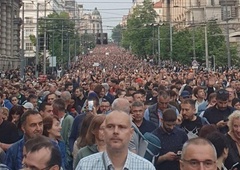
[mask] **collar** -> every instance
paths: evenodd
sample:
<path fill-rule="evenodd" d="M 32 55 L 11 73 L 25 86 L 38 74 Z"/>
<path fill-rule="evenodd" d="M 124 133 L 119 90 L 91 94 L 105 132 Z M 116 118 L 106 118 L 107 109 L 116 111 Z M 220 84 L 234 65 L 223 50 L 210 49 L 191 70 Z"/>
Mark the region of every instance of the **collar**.
<path fill-rule="evenodd" d="M 114 169 L 114 167 L 109 157 L 108 156 L 107 152 L 105 152 L 107 151 L 103 152 L 102 158 L 103 156 L 103 162 L 106 170 L 110 170 Z M 123 170 L 129 170 L 130 161 L 129 156 L 130 158 L 130 151 L 128 150 L 127 158 L 126 159 L 125 163 L 123 167 Z"/>
<path fill-rule="evenodd" d="M 172 132 L 170 133 L 166 132 L 163 128 L 164 127 L 160 126 L 159 129 L 160 134 L 165 135 L 171 135 L 177 133 L 176 127 L 174 127 Z"/>

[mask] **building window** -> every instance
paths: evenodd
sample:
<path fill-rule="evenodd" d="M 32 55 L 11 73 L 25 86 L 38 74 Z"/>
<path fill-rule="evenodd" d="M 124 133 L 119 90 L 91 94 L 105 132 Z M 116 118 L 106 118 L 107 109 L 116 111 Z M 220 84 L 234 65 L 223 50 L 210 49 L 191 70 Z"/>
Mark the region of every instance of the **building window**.
<path fill-rule="evenodd" d="M 215 0 L 211 0 L 211 5 L 214 6 L 215 6 Z"/>
<path fill-rule="evenodd" d="M 33 34 L 33 28 L 25 28 L 25 36 L 24 34 L 25 38 L 29 38 L 29 36 Z"/>
<path fill-rule="evenodd" d="M 98 29 L 100 27 L 98 23 L 97 26 Z"/>
<path fill-rule="evenodd" d="M 30 24 L 34 23 L 33 22 L 33 17 L 26 17 L 25 19 L 25 23 Z"/>
<path fill-rule="evenodd" d="M 232 18 L 237 18 L 238 12 L 236 7 L 234 6 L 229 6 L 225 7 L 227 6 L 222 6 L 221 9 L 221 16 L 222 20 L 224 20 Z"/>
<path fill-rule="evenodd" d="M 26 49 L 24 50 L 28 51 L 32 51 L 33 50 L 33 46 L 32 43 L 27 43 L 25 44 L 26 46 L 25 45 Z"/>

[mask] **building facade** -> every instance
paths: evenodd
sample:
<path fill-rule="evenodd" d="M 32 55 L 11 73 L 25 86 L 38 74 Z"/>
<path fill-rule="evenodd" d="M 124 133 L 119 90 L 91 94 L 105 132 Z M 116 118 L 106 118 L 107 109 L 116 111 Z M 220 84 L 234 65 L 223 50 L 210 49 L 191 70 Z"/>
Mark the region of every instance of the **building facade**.
<path fill-rule="evenodd" d="M 34 65 L 35 63 L 36 52 L 36 48 L 33 44 L 30 38 L 30 35 L 37 37 L 36 35 L 37 31 L 37 16 L 40 18 L 44 18 L 46 11 L 46 16 L 54 12 L 60 13 L 60 12 L 64 11 L 64 1 L 62 0 L 52 0 L 48 2 L 46 1 L 48 0 L 34 0 L 36 1 L 23 0 L 24 8 L 24 10 L 23 12 L 21 7 L 20 16 L 24 12 L 24 38 L 23 41 L 21 37 L 21 39 L 24 43 L 24 53 L 25 65 Z"/>
<path fill-rule="evenodd" d="M 20 47 L 20 29 L 22 22 L 21 18 L 19 16 L 19 11 L 22 4 L 22 0 L 0 0 L 0 52 L 0 71 L 10 69 L 18 68 L 20 64 L 20 54 L 21 56 Z"/>

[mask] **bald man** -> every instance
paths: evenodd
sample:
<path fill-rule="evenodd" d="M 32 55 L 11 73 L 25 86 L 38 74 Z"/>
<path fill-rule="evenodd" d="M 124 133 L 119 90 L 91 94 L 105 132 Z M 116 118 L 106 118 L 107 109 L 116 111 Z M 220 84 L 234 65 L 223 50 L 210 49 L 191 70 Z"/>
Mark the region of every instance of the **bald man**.
<path fill-rule="evenodd" d="M 189 140 L 184 144 L 183 148 L 180 163 L 180 169 L 183 170 L 206 170 L 204 169 L 211 170 L 217 170 L 217 163 L 216 165 L 217 158 L 217 154 L 215 148 L 212 144 L 212 143 L 207 140 L 203 138 L 194 138 Z"/>
<path fill-rule="evenodd" d="M 141 157 L 129 151 L 128 148 L 129 143 L 134 131 L 132 127 L 130 116 L 126 112 L 115 110 L 106 116 L 104 133 L 105 137 L 106 145 L 106 151 L 102 153 L 98 153 L 87 157 L 82 159 L 78 164 L 76 170 L 87 170 L 92 169 L 90 170 L 112 169 L 120 169 L 143 170 L 155 170 L 154 166 L 148 161 Z"/>

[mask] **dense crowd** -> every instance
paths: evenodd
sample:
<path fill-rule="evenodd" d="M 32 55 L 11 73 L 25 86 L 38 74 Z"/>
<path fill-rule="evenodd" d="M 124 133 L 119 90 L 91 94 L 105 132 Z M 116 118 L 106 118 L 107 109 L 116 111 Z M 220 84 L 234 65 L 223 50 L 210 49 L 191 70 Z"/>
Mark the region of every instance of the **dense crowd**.
<path fill-rule="evenodd" d="M 164 61 L 161 67 L 154 65 L 147 60 L 138 59 L 137 57 L 113 44 L 98 46 L 84 56 L 79 57 L 77 61 L 72 63 L 70 70 L 62 70 L 62 74 L 55 74 L 58 76 L 41 76 L 37 79 L 31 67 L 26 70 L 25 79 L 21 81 L 18 70 L 6 71 L 0 80 L 0 168 L 13 170 L 26 169 L 64 169 L 68 170 L 75 169 L 133 169 L 182 170 L 197 169 L 202 166 L 208 169 L 224 169 L 238 168 L 240 157 L 240 72 L 236 69 L 227 69 L 222 72 L 215 72 L 203 69 L 193 69 L 176 62 Z"/>

